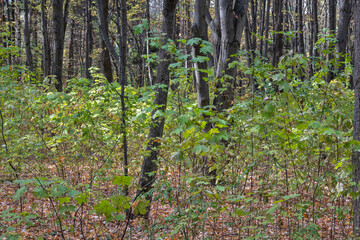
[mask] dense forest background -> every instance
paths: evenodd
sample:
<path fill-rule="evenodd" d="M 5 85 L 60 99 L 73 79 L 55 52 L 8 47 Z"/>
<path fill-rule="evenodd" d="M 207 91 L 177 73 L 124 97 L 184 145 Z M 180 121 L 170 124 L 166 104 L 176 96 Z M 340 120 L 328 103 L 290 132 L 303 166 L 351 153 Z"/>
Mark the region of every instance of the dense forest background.
<path fill-rule="evenodd" d="M 0 238 L 11 239 L 355 239 L 360 236 L 360 205 L 359 201 L 360 161 L 360 61 L 356 61 L 360 56 L 360 0 L 131 0 L 51 0 L 0 0 L 0 114 L 1 118 L 0 157 Z"/>

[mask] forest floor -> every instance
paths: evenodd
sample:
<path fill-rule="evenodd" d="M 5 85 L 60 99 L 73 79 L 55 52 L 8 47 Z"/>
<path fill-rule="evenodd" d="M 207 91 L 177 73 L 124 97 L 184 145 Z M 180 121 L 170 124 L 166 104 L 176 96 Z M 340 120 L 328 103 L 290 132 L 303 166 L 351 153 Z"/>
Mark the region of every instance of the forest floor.
<path fill-rule="evenodd" d="M 237 218 L 229 213 L 229 209 L 233 209 L 233 203 L 225 202 L 224 210 L 213 217 L 210 213 L 204 221 L 204 214 L 199 215 L 197 222 L 182 222 L 183 226 L 179 228 L 170 216 L 179 210 L 179 206 L 163 201 L 153 201 L 149 221 L 139 218 L 132 219 L 127 228 L 125 239 L 255 239 L 254 235 L 259 239 L 295 239 L 289 237 L 289 231 L 293 231 L 293 226 L 308 226 L 314 223 L 318 228 L 319 235 L 314 239 L 350 239 L 352 231 L 350 213 L 340 213 L 341 206 L 347 208 L 351 207 L 351 198 L 343 198 L 337 203 L 324 197 L 321 202 L 314 202 L 314 207 L 322 214 L 314 221 L 311 217 L 311 208 L 303 213 L 302 219 L 294 219 L 292 214 L 285 216 L 284 212 L 278 212 L 274 211 L 275 217 L 272 222 L 264 225 L 262 219 L 256 216 L 247 215 Z M 61 234 L 57 225 L 53 207 L 47 198 L 42 199 L 36 198 L 30 193 L 23 195 L 21 203 L 13 197 L 18 188 L 18 184 L 13 183 L 14 176 L 4 175 L 1 177 L 0 194 L 0 211 L 18 214 L 22 212 L 22 216 L 29 214 L 36 214 L 36 218 L 32 219 L 32 224 L 28 225 L 18 219 L 13 219 L 8 222 L 0 219 L 0 235 L 4 233 L 9 225 L 14 226 L 11 234 L 18 234 L 23 239 L 62 239 Z M 91 211 L 96 199 L 92 199 L 61 222 L 65 239 L 121 239 L 126 225 L 126 221 L 114 221 L 108 222 L 102 217 Z M 274 200 L 267 201 L 255 201 L 250 207 L 255 210 L 260 209 L 269 210 L 274 204 Z M 103 195 L 109 195 L 116 191 L 115 187 L 103 183 L 96 186 Z M 305 228 L 306 231 L 297 235 L 297 239 L 311 239 L 308 235 L 311 228 Z M 177 181 L 173 174 L 168 176 L 173 188 L 177 188 Z M 291 212 L 293 201 L 288 201 L 284 206 Z M 251 185 L 255 193 L 257 183 L 255 176 Z M 256 235 L 259 229 L 268 236 Z M 301 198 L 312 198 L 303 192 Z M 48 165 L 50 172 L 54 172 L 54 166 Z M 251 186 L 246 186 L 245 191 L 249 192 Z M 21 176 L 22 179 L 34 177 L 30 176 Z M 68 176 L 74 180 L 77 176 Z M 208 212 L 215 212 L 209 207 Z M 4 166 L 0 172 L 4 172 Z M 334 208 L 334 204 L 340 206 Z M 214 188 L 209 185 L 209 189 Z"/>

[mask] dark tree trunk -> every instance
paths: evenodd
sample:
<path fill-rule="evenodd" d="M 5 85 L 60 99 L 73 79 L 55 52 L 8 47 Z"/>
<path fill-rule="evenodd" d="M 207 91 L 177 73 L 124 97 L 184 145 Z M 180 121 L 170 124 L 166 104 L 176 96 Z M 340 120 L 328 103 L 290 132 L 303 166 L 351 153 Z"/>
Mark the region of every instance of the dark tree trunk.
<path fill-rule="evenodd" d="M 237 59 L 234 55 L 235 55 L 239 49 L 242 35 L 244 28 L 247 15 L 246 14 L 248 6 L 248 0 L 237 0 L 233 2 L 225 0 L 217 0 L 215 3 L 215 18 L 212 22 L 209 18 L 210 26 L 214 41 L 214 52 L 215 76 L 217 80 L 216 87 L 216 96 L 214 100 L 214 104 L 218 112 L 220 112 L 231 107 L 233 100 L 233 87 L 236 74 L 236 69 L 234 68 L 229 69 L 229 63 Z M 219 89 L 225 89 L 223 91 Z"/>
<path fill-rule="evenodd" d="M 15 44 L 20 50 L 22 41 L 21 27 L 20 6 L 19 7 L 20 3 L 17 1 L 19 0 L 15 0 Z M 15 64 L 21 64 L 21 57 L 15 57 Z"/>
<path fill-rule="evenodd" d="M 155 174 L 158 168 L 157 162 L 158 150 L 160 143 L 160 139 L 163 135 L 165 118 L 156 113 L 159 111 L 164 112 L 166 108 L 169 84 L 169 73 L 168 69 L 171 57 L 165 49 L 160 49 L 159 53 L 160 59 L 157 69 L 156 84 L 157 85 L 155 98 L 153 106 L 157 106 L 152 113 L 150 127 L 146 149 L 147 154 L 144 156 L 140 179 L 141 192 L 147 192 L 151 189 L 152 185 L 156 178 Z M 167 39 L 174 39 L 174 31 L 176 10 L 177 0 L 164 0 L 163 7 L 163 17 L 164 15 L 162 31 L 165 35 L 163 39 L 163 44 L 166 44 Z"/>
<path fill-rule="evenodd" d="M 260 33 L 260 37 L 261 35 L 259 50 L 261 56 L 263 53 L 263 49 L 264 39 L 262 38 L 264 35 L 265 25 L 266 13 L 265 9 L 266 11 L 266 0 L 262 0 L 261 11 L 261 20 Z"/>
<path fill-rule="evenodd" d="M 146 32 L 147 39 L 146 42 L 146 54 L 149 56 L 151 54 L 150 43 L 150 39 L 151 35 L 150 34 L 151 30 L 151 26 L 150 9 L 150 0 L 146 0 L 146 15 L 147 23 L 149 27 L 147 31 Z M 149 85 L 152 86 L 154 81 L 153 80 L 153 69 L 150 63 L 148 65 L 148 71 Z"/>
<path fill-rule="evenodd" d="M 101 71 L 104 75 L 109 83 L 113 82 L 113 77 L 112 68 L 109 50 L 108 49 L 104 41 L 102 39 L 100 45 L 102 50 L 101 57 L 101 64 L 100 62 Z M 105 21 L 104 25 L 105 29 L 103 29 L 107 32 L 109 31 L 108 28 L 108 13 L 109 9 L 108 5 L 108 0 L 102 0 L 103 10 L 103 14 L 106 21 Z"/>
<path fill-rule="evenodd" d="M 301 0 L 297 0 L 297 8 L 298 12 L 297 13 L 298 29 L 298 52 L 302 54 L 305 54 L 304 38 L 303 31 L 303 1 Z"/>
<path fill-rule="evenodd" d="M 267 0 L 266 16 L 265 29 L 265 39 L 267 40 L 269 37 L 269 28 L 270 12 L 270 0 Z M 264 55 L 267 59 L 268 51 L 268 41 L 265 41 L 264 51 Z"/>
<path fill-rule="evenodd" d="M 55 83 L 56 89 L 60 92 L 62 91 L 63 87 L 62 77 L 63 63 L 64 38 L 65 33 L 64 18 L 63 6 L 64 0 L 53 0 L 53 19 L 54 41 L 54 45 L 52 70 L 52 74 L 56 76 L 56 78 L 57 82 Z"/>
<path fill-rule="evenodd" d="M 90 69 L 92 64 L 92 56 L 91 58 L 93 47 L 92 27 L 91 2 L 93 2 L 91 0 L 87 0 L 86 3 L 86 30 L 85 39 L 86 37 L 85 44 L 85 78 L 90 79 L 91 79 Z"/>
<path fill-rule="evenodd" d="M 330 0 L 328 1 L 329 7 L 329 26 L 330 34 L 333 34 L 335 37 L 336 25 L 336 0 Z M 330 82 L 334 77 L 334 66 L 330 66 L 329 72 L 327 76 L 327 82 Z M 332 53 L 331 52 L 328 56 L 328 61 L 332 60 L 334 58 L 334 54 Z M 332 48 L 335 46 L 330 46 L 328 47 Z"/>
<path fill-rule="evenodd" d="M 252 32 L 250 36 L 252 36 L 251 45 L 251 50 L 254 51 L 255 51 L 256 50 L 256 46 L 257 36 L 256 37 L 257 31 L 257 0 L 251 0 L 251 16 L 252 20 L 251 31 Z M 253 55 L 254 55 L 254 53 L 253 51 Z"/>
<path fill-rule="evenodd" d="M 125 85 L 127 84 L 126 77 L 126 72 L 127 52 L 127 7 L 126 0 L 120 0 L 121 6 L 121 57 L 121 74 L 122 74 L 121 78 L 123 82 L 124 80 L 123 84 Z"/>
<path fill-rule="evenodd" d="M 209 91 L 209 87 L 208 83 L 205 79 L 207 78 L 207 73 L 202 70 L 207 70 L 207 62 L 198 62 L 194 63 L 195 70 L 195 74 L 196 88 L 198 104 L 199 108 L 203 108 L 210 104 Z M 208 26 L 206 22 L 206 10 L 207 12 L 206 0 L 196 0 L 194 8 L 194 20 L 193 24 L 191 28 L 192 28 L 193 37 L 198 38 L 202 38 L 200 39 L 208 41 Z M 207 55 L 200 52 L 201 46 L 201 41 L 200 43 L 193 46 L 193 57 L 201 56 L 205 57 Z"/>
<path fill-rule="evenodd" d="M 42 59 L 43 73 L 44 77 L 45 77 L 51 74 L 50 73 L 51 69 L 50 70 L 51 64 L 51 53 L 49 40 L 48 31 L 48 26 L 46 12 L 46 0 L 41 0 L 41 25 L 42 29 L 43 47 L 43 61 Z"/>
<path fill-rule="evenodd" d="M 4 11 L 5 5 L 5 1 L 0 1 L 0 26 L 4 26 L 5 22 L 5 16 Z M 0 44 L 4 46 L 5 47 L 3 44 L 5 44 L 5 41 L 3 40 L 3 36 L 0 36 Z"/>
<path fill-rule="evenodd" d="M 36 5 L 38 4 L 34 1 L 29 5 L 31 6 L 30 11 L 30 22 L 31 30 L 30 30 L 32 35 L 33 43 L 35 44 L 35 48 L 38 43 L 38 11 Z"/>
<path fill-rule="evenodd" d="M 273 66 L 277 67 L 279 62 L 279 60 L 283 53 L 283 44 L 282 40 L 283 38 L 283 34 L 279 33 L 275 33 L 274 35 L 273 52 L 273 57 L 272 62 Z M 275 31 L 280 33 L 283 29 L 283 11 L 282 13 L 283 0 L 276 0 L 274 1 L 275 19 L 274 17 L 275 23 L 274 21 L 275 27 Z"/>
<path fill-rule="evenodd" d="M 319 30 L 318 21 L 318 0 L 311 0 L 312 15 L 311 26 L 311 35 L 310 46 L 311 56 L 314 58 L 318 57 L 318 52 L 315 48 L 316 43 L 318 39 L 318 28 Z M 313 76 L 315 71 L 316 71 L 315 66 L 315 64 L 311 64 L 310 67 L 310 76 Z"/>
<path fill-rule="evenodd" d="M 345 66 L 344 62 L 345 60 L 346 49 L 349 35 L 349 28 L 351 16 L 351 0 L 340 0 L 340 10 L 338 27 L 337 40 L 337 53 L 339 54 L 339 58 L 340 64 L 339 71 L 341 72 L 344 70 Z"/>
<path fill-rule="evenodd" d="M 24 10 L 24 32 L 25 50 L 25 56 L 26 54 L 25 62 L 27 67 L 32 71 L 33 71 L 33 58 L 31 50 L 30 42 L 30 38 L 29 19 L 29 0 L 23 0 Z"/>
<path fill-rule="evenodd" d="M 353 136 L 354 140 L 359 141 L 360 139 L 360 0 L 353 0 L 354 18 L 355 25 L 354 34 L 355 38 L 354 39 L 354 56 L 354 78 L 353 76 L 355 97 L 354 101 L 354 127 Z M 352 157 L 353 169 L 353 180 L 355 184 L 353 187 L 353 192 L 359 193 L 360 173 L 360 151 L 353 151 Z M 360 237 L 360 200 L 359 196 L 355 196 L 353 200 L 353 232 L 356 237 Z"/>
<path fill-rule="evenodd" d="M 76 20 L 74 19 L 72 19 L 71 27 L 70 32 L 70 41 L 69 45 L 68 66 L 68 79 L 70 79 L 74 77 L 74 65 L 75 61 L 74 57 L 75 41 L 75 36 L 76 36 L 75 32 L 76 24 Z"/>

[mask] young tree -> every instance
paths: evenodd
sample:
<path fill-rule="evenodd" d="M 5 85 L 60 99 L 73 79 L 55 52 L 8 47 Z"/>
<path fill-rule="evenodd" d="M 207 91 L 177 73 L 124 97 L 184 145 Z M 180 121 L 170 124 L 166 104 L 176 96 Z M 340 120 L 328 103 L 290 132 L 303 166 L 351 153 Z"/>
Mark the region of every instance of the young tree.
<path fill-rule="evenodd" d="M 32 72 L 33 70 L 33 58 L 31 50 L 30 42 L 30 38 L 29 19 L 29 13 L 30 15 L 29 8 L 29 0 L 23 0 L 24 10 L 24 34 L 25 48 L 26 58 L 25 63 L 26 61 L 26 67 L 27 65 Z"/>
<path fill-rule="evenodd" d="M 158 168 L 157 162 L 158 150 L 160 143 L 160 139 L 163 135 L 165 119 L 159 112 L 164 112 L 167 105 L 167 99 L 169 84 L 169 72 L 168 68 L 170 64 L 171 57 L 167 50 L 162 47 L 159 52 L 160 61 L 157 68 L 156 83 L 156 93 L 154 103 L 155 108 L 151 115 L 151 120 L 150 127 L 146 149 L 147 154 L 144 156 L 140 179 L 140 183 L 141 191 L 148 192 L 151 188 L 156 176 L 154 173 Z M 162 42 L 165 45 L 169 39 L 174 39 L 174 31 L 177 0 L 164 0 L 163 5 L 163 17 L 164 15 L 162 31 L 164 35 Z M 151 197 L 149 197 L 150 201 Z"/>

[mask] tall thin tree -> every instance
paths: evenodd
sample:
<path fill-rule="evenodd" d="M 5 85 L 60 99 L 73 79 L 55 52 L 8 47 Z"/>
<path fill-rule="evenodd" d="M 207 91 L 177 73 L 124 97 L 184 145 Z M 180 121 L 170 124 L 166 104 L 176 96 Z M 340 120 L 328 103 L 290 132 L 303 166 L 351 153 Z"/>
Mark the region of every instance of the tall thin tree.
<path fill-rule="evenodd" d="M 169 72 L 168 68 L 170 64 L 171 57 L 167 49 L 161 48 L 159 52 L 160 61 L 157 68 L 156 83 L 156 92 L 153 104 L 155 108 L 151 115 L 151 119 L 150 128 L 148 136 L 148 142 L 146 148 L 147 153 L 144 157 L 141 171 L 140 182 L 141 191 L 148 192 L 152 187 L 152 185 L 156 178 L 156 172 L 158 168 L 157 160 L 160 143 L 160 139 L 163 135 L 164 126 L 165 122 L 165 118 L 157 112 L 164 112 L 167 106 L 167 102 L 169 83 Z M 163 7 L 163 17 L 164 15 L 162 30 L 164 35 L 162 41 L 164 45 L 167 43 L 168 39 L 174 39 L 174 31 L 177 0 L 164 0 Z M 148 197 L 151 201 L 151 196 Z"/>
<path fill-rule="evenodd" d="M 32 72 L 33 70 L 33 58 L 31 50 L 30 42 L 30 38 L 29 19 L 29 13 L 30 15 L 29 6 L 29 0 L 23 0 L 24 10 L 24 35 L 25 47 L 26 59 L 25 57 L 26 67 L 27 65 Z"/>
<path fill-rule="evenodd" d="M 354 54 L 355 54 L 353 78 L 354 84 L 354 90 L 355 94 L 354 103 L 354 124 L 353 137 L 355 141 L 360 141 L 360 36 L 360 0 L 353 0 L 354 20 L 355 24 L 354 35 L 358 37 L 354 37 Z M 359 187 L 360 181 L 360 150 L 355 151 L 354 149 L 352 156 L 353 170 L 353 180 L 355 183 L 353 186 L 353 192 L 359 193 L 360 189 Z M 353 199 L 353 232 L 356 237 L 360 237 L 360 197 L 356 195 Z"/>

